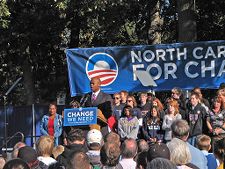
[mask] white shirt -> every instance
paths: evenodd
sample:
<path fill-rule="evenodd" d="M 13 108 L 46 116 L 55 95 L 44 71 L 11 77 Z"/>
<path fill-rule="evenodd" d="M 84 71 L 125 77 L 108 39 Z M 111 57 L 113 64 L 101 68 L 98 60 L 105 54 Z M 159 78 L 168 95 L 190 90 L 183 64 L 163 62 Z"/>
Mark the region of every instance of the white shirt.
<path fill-rule="evenodd" d="M 92 97 L 94 94 L 96 99 L 97 97 L 100 92 L 100 90 L 96 92 L 92 92 Z"/>
<path fill-rule="evenodd" d="M 119 163 L 122 165 L 123 169 L 136 169 L 136 162 L 132 159 L 122 159 Z"/>
<path fill-rule="evenodd" d="M 39 155 L 38 160 L 42 162 L 48 166 L 57 162 L 56 160 L 51 157 L 46 157 L 40 156 Z"/>

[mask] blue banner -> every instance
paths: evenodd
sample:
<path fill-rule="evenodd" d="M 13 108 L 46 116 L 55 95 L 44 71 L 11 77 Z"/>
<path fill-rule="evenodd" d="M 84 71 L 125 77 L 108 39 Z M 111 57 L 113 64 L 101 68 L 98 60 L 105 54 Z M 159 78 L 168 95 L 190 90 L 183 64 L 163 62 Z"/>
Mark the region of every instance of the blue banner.
<path fill-rule="evenodd" d="M 88 108 L 80 108 L 68 109 L 64 109 L 64 126 L 76 126 L 85 125 L 96 124 L 97 122 L 97 108 L 95 107 L 90 107 Z"/>
<path fill-rule="evenodd" d="M 151 45 L 133 46 L 111 47 L 87 48 L 83 48 L 67 49 L 66 52 L 71 96 L 79 95 L 90 92 L 90 88 L 89 84 L 92 77 L 99 77 L 102 82 L 102 90 L 107 93 L 113 93 L 125 90 L 134 92 L 141 91 L 149 91 L 151 88 L 157 91 L 166 90 L 170 90 L 175 86 L 184 89 L 191 89 L 195 87 L 215 89 L 225 80 L 225 41 L 208 41 L 206 42 L 182 43 L 169 44 Z"/>

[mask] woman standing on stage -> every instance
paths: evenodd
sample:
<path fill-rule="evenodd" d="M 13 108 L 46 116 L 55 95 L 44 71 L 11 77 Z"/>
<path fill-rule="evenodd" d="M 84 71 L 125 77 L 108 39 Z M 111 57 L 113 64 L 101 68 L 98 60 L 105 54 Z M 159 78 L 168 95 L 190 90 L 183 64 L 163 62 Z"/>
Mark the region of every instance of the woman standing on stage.
<path fill-rule="evenodd" d="M 60 136 L 62 133 L 62 126 L 63 128 L 62 121 L 62 116 L 56 113 L 57 109 L 56 105 L 52 103 L 49 106 L 49 113 L 43 116 L 41 122 L 40 126 L 41 134 L 44 135 L 48 135 L 53 137 L 54 139 L 54 143 L 56 147 L 58 144 L 58 140 Z"/>
<path fill-rule="evenodd" d="M 154 106 L 153 106 L 150 111 L 150 114 L 148 114 L 144 117 L 143 121 L 143 125 L 142 129 L 144 136 L 144 137 L 148 143 L 152 144 L 158 142 L 162 142 L 163 140 L 164 135 L 164 131 L 162 129 L 162 122 L 160 118 L 160 112 L 158 107 Z"/>

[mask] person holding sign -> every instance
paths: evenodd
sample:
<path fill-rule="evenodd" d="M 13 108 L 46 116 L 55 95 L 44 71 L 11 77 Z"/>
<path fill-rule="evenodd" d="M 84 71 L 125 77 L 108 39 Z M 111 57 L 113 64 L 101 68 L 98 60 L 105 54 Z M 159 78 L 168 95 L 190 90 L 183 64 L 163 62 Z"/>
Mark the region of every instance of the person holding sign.
<path fill-rule="evenodd" d="M 59 143 L 58 142 L 58 140 L 62 133 L 62 126 L 63 128 L 62 120 L 62 116 L 56 113 L 57 109 L 56 105 L 53 103 L 52 102 L 49 106 L 49 113 L 43 116 L 40 125 L 40 130 L 42 135 L 48 135 L 54 138 L 54 144 L 56 147 Z"/>

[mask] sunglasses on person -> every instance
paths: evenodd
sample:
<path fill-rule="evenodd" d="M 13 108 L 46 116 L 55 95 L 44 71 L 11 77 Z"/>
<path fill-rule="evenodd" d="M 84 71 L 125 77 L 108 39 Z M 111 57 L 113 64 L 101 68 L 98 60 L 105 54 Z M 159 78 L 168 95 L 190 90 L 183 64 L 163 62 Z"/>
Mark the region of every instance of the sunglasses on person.
<path fill-rule="evenodd" d="M 134 100 L 127 100 L 127 102 L 132 102 Z"/>

